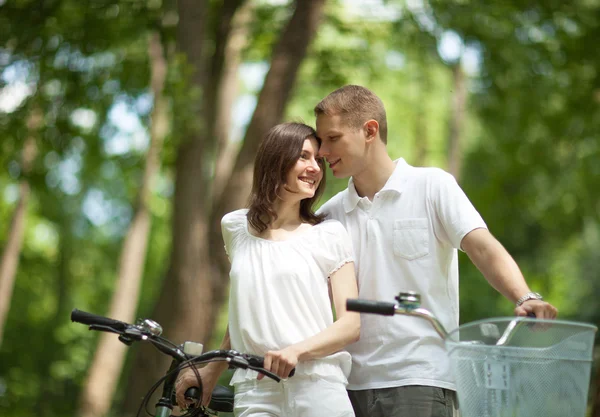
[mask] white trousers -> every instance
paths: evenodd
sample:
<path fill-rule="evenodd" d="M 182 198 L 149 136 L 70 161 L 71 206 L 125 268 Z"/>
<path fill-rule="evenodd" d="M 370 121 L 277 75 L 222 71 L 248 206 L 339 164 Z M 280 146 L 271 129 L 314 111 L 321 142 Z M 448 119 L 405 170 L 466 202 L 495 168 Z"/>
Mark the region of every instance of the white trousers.
<path fill-rule="evenodd" d="M 344 384 L 328 380 L 322 377 L 302 375 L 297 375 L 278 383 L 266 377 L 260 381 L 254 380 L 242 382 L 235 385 L 234 414 L 237 417 L 354 417 L 355 415 Z"/>

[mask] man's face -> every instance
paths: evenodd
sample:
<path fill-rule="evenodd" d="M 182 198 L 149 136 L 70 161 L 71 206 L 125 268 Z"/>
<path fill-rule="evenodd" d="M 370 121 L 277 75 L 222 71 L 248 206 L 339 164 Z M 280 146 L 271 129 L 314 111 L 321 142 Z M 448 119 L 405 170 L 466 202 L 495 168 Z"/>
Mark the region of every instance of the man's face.
<path fill-rule="evenodd" d="M 364 168 L 365 158 L 366 136 L 362 128 L 356 129 L 345 124 L 343 118 L 338 115 L 328 115 L 322 114 L 317 116 L 316 125 L 317 134 L 321 141 L 321 145 L 319 151 L 319 156 L 325 158 L 331 169 L 335 177 L 342 178 L 354 176 Z"/>

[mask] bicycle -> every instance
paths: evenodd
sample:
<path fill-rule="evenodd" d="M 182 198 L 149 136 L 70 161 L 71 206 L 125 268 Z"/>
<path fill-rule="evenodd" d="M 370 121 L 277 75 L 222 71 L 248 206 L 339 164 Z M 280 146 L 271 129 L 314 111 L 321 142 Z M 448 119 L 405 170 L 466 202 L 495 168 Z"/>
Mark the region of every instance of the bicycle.
<path fill-rule="evenodd" d="M 586 411 L 595 334 L 598 327 L 589 324 L 560 320 L 543 320 L 532 317 L 519 317 L 497 318 L 466 323 L 448 332 L 432 312 L 421 306 L 419 293 L 402 291 L 395 299 L 396 303 L 354 299 L 347 300 L 347 310 L 359 312 L 392 316 L 399 315 L 419 317 L 428 321 L 444 341 L 456 383 L 458 400 L 461 417 L 585 417 Z"/>
<path fill-rule="evenodd" d="M 153 415 L 157 417 L 168 417 L 172 415 L 173 409 L 176 404 L 175 393 L 175 384 L 180 371 L 188 367 L 196 370 L 194 365 L 203 364 L 214 361 L 225 361 L 229 363 L 229 367 L 255 370 L 278 382 L 281 378 L 264 368 L 264 357 L 238 352 L 234 350 L 214 350 L 202 353 L 203 345 L 193 342 L 188 342 L 178 345 L 161 336 L 163 328 L 156 322 L 149 319 L 139 319 L 136 324 L 131 324 L 75 309 L 71 313 L 71 321 L 88 325 L 90 330 L 96 330 L 119 334 L 119 340 L 128 346 L 137 341 L 148 341 L 160 351 L 172 357 L 172 362 L 165 375 L 156 382 L 142 400 L 136 416 L 139 416 L 143 408 L 148 415 Z M 186 399 L 194 400 L 195 405 L 187 409 L 185 413 L 179 416 L 194 417 L 207 417 L 211 415 L 216 415 L 220 412 L 233 412 L 233 392 L 229 388 L 217 385 L 212 393 L 210 404 L 206 407 L 201 406 L 202 388 L 201 383 L 199 387 L 191 387 L 185 392 Z M 163 385 L 162 395 L 155 406 L 155 414 L 151 414 L 148 410 L 148 403 L 151 396 L 162 383 Z M 290 376 L 294 373 L 293 369 Z"/>

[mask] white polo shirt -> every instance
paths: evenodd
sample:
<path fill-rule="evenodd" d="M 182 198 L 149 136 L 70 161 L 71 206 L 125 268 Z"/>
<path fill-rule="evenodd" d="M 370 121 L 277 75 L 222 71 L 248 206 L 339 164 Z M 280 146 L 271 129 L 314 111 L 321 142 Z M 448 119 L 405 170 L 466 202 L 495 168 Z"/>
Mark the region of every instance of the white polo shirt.
<path fill-rule="evenodd" d="M 457 251 L 464 236 L 475 228 L 487 228 L 485 223 L 451 174 L 436 168 L 419 168 L 408 165 L 403 159 L 398 159 L 393 173 L 385 185 L 374 197 L 373 201 L 359 197 L 350 178 L 348 188 L 327 201 L 318 211 L 344 224 L 352 239 L 357 269 L 360 298 L 392 302 L 400 291 L 415 291 L 421 294 L 422 306 L 432 311 L 448 331 L 457 327 L 459 318 L 458 289 L 458 266 Z M 410 385 L 426 385 L 456 390 L 443 342 L 428 321 L 419 318 L 404 316 L 392 317 L 361 313 L 361 339 L 347 348 L 352 355 L 353 362 L 348 389 L 353 390 L 381 388 Z"/>

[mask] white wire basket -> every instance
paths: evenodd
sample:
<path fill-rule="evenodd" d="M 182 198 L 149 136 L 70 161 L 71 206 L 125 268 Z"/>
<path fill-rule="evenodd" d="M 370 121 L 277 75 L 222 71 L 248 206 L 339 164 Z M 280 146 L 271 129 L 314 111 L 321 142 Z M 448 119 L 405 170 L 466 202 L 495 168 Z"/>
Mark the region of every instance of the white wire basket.
<path fill-rule="evenodd" d="M 518 318 L 499 318 L 474 322 L 463 325 L 451 332 L 446 339 L 446 346 L 457 385 L 457 392 L 461 417 L 585 417 L 588 395 L 595 332 L 597 328 L 592 325 L 567 321 Z"/>

